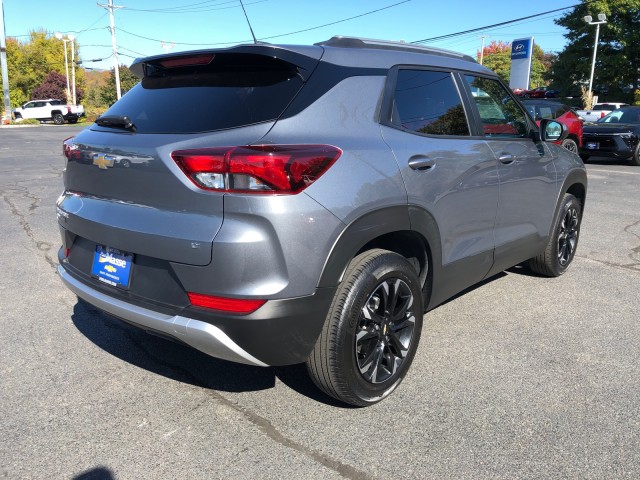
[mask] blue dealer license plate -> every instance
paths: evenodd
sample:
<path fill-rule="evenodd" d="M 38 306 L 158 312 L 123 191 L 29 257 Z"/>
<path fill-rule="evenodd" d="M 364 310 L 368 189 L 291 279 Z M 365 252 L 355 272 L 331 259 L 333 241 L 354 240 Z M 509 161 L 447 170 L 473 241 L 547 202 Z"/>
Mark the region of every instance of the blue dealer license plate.
<path fill-rule="evenodd" d="M 585 144 L 585 148 L 591 150 L 597 150 L 599 147 L 599 143 L 597 142 L 588 142 Z"/>
<path fill-rule="evenodd" d="M 121 251 L 110 247 L 106 247 L 98 245 L 94 254 L 91 274 L 99 280 L 112 286 L 128 288 L 130 280 L 132 264 L 133 264 L 133 255 Z"/>

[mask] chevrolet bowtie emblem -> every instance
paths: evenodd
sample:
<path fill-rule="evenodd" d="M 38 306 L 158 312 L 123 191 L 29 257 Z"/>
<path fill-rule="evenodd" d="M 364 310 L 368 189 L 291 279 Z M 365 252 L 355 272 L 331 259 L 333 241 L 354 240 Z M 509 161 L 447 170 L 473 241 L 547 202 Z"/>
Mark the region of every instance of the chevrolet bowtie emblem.
<path fill-rule="evenodd" d="M 93 164 L 98 166 L 101 169 L 106 169 L 113 166 L 113 159 L 103 154 L 99 154 L 94 158 L 93 163 Z"/>

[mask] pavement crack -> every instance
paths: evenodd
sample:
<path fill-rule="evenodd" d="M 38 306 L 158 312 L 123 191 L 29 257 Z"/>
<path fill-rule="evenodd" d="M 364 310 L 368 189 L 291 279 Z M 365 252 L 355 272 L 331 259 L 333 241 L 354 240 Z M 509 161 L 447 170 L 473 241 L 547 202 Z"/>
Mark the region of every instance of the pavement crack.
<path fill-rule="evenodd" d="M 21 212 L 16 202 L 13 201 L 7 191 L 2 190 L 2 198 L 9 208 L 10 212 L 18 221 L 30 242 L 35 246 L 38 251 L 42 252 L 45 260 L 54 270 L 57 268 L 57 263 L 52 257 L 50 253 L 53 246 L 50 242 L 42 241 L 37 239 L 26 215 Z M 26 188 L 17 186 L 7 189 L 14 192 L 21 197 L 29 200 L 28 213 L 32 213 L 40 206 L 41 198 L 29 192 Z"/>
<path fill-rule="evenodd" d="M 624 229 L 625 232 L 635 237 L 640 241 L 640 234 L 636 233 L 631 230 L 637 227 L 640 228 L 640 220 L 626 226 Z M 640 262 L 640 243 L 638 246 L 632 249 L 629 255 L 630 259 L 636 262 Z M 638 265 L 638 263 L 635 264 Z"/>

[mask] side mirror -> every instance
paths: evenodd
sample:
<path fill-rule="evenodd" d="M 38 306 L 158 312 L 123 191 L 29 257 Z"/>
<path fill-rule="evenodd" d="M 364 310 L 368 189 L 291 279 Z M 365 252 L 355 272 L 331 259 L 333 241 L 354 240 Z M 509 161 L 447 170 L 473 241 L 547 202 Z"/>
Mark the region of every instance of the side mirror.
<path fill-rule="evenodd" d="M 540 130 L 541 140 L 555 142 L 564 140 L 568 135 L 568 127 L 564 124 L 555 120 L 547 119 L 542 119 L 540 123 Z"/>

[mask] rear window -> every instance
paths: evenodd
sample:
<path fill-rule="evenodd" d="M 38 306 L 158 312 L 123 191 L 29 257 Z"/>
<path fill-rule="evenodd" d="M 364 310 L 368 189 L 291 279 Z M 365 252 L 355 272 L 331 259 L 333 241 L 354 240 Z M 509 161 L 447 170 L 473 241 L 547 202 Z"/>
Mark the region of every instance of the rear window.
<path fill-rule="evenodd" d="M 147 65 L 146 77 L 110 108 L 104 115 L 126 116 L 135 123 L 137 133 L 193 133 L 219 130 L 243 126 L 276 119 L 296 95 L 303 83 L 295 66 L 281 60 L 260 55 L 246 54 L 217 54 L 208 65 L 182 66 L 166 68 L 160 65 Z"/>

